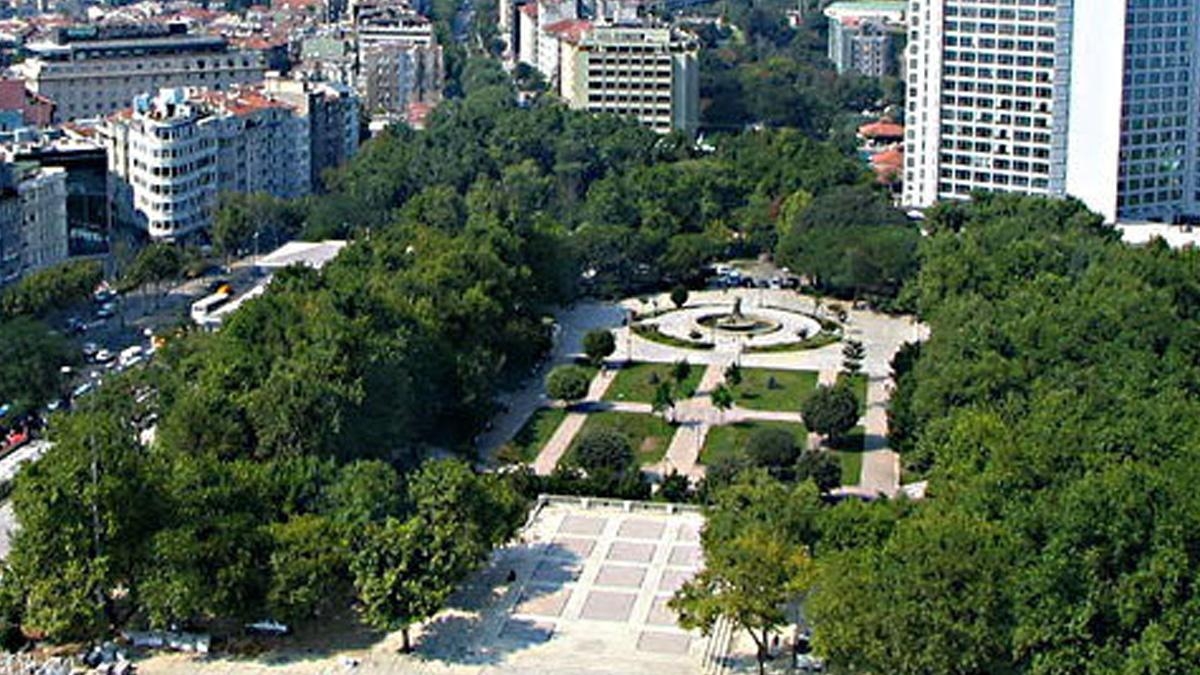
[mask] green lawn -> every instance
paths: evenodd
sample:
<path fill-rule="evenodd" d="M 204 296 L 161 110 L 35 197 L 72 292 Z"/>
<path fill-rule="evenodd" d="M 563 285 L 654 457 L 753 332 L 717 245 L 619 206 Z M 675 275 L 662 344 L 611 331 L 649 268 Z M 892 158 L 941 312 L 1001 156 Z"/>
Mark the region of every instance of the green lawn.
<path fill-rule="evenodd" d="M 564 461 L 569 463 L 572 459 L 575 442 L 591 430 L 601 428 L 613 429 L 626 435 L 635 451 L 639 465 L 653 464 L 662 460 L 676 430 L 659 416 L 611 411 L 603 411 L 588 414 L 585 423 L 567 452 Z"/>
<path fill-rule="evenodd" d="M 749 409 L 784 411 L 799 411 L 803 401 L 817 386 L 818 373 L 811 371 L 743 368 L 742 373 L 742 382 L 734 388 L 737 405 Z M 774 387 L 770 386 L 774 379 Z"/>
<path fill-rule="evenodd" d="M 538 408 L 508 443 L 525 463 L 532 463 L 566 416 L 566 411 L 560 408 Z"/>
<path fill-rule="evenodd" d="M 859 402 L 859 409 L 860 415 L 865 415 L 867 408 L 867 394 L 868 378 L 866 374 L 859 373 L 850 378 L 851 389 L 854 393 Z M 846 377 L 845 375 L 839 375 L 840 379 Z"/>
<path fill-rule="evenodd" d="M 860 479 L 862 466 L 862 453 L 850 451 L 835 451 L 834 455 L 839 461 L 841 468 L 841 482 L 843 486 L 857 485 Z"/>
<path fill-rule="evenodd" d="M 699 458 L 701 464 L 708 465 L 720 459 L 738 456 L 743 453 L 750 437 L 756 430 L 764 428 L 777 428 L 791 431 L 795 436 L 797 445 L 802 448 L 807 447 L 807 432 L 803 425 L 785 422 L 763 421 L 749 421 L 715 426 L 709 430 Z"/>
<path fill-rule="evenodd" d="M 670 381 L 674 385 L 671 375 L 673 364 L 663 363 L 636 363 L 621 368 L 605 395 L 603 400 L 652 403 L 659 382 Z M 693 396 L 705 368 L 703 364 L 692 364 L 689 376 L 683 381 L 682 386 L 675 387 L 675 399 L 680 400 Z"/>

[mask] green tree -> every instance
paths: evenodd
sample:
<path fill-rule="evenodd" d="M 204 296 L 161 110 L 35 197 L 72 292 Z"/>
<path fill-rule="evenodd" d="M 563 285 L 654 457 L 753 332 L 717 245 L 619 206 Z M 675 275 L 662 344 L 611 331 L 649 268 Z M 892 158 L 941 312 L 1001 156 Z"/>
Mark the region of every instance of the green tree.
<path fill-rule="evenodd" d="M 769 427 L 765 427 L 754 431 L 747 442 L 746 453 L 755 466 L 766 469 L 774 475 L 778 475 L 785 470 L 790 472 L 800 455 L 800 451 L 796 444 L 796 440 L 792 432 L 785 429 Z"/>
<path fill-rule="evenodd" d="M 864 346 L 862 342 L 857 340 L 847 340 L 843 347 L 842 353 L 843 357 L 843 364 L 842 369 L 844 373 L 852 376 L 858 374 L 861 370 L 866 354 Z"/>
<path fill-rule="evenodd" d="M 807 450 L 799 454 L 796 464 L 796 480 L 810 480 L 823 492 L 827 492 L 842 485 L 842 475 L 840 463 L 831 453 L 821 450 Z"/>
<path fill-rule="evenodd" d="M 675 403 L 674 391 L 670 383 L 663 381 L 657 386 L 651 404 L 653 413 L 663 413 L 665 418 L 674 407 Z"/>
<path fill-rule="evenodd" d="M 826 437 L 831 441 L 835 442 L 856 425 L 859 418 L 857 398 L 849 387 L 844 385 L 821 386 L 802 403 L 802 415 L 807 428 Z"/>
<path fill-rule="evenodd" d="M 740 385 L 742 381 L 742 370 L 739 364 L 733 363 L 725 369 L 724 374 L 725 379 L 728 384 L 734 387 L 736 387 Z"/>
<path fill-rule="evenodd" d="M 8 414 L 15 416 L 34 410 L 48 401 L 62 395 L 66 382 L 60 368 L 76 363 L 77 359 L 68 342 L 60 335 L 51 331 L 43 324 L 27 318 L 19 318 L 0 323 L 0 403 L 11 404 L 11 409 Z"/>
<path fill-rule="evenodd" d="M 685 358 L 672 364 L 672 377 L 676 384 L 678 386 L 682 387 L 683 382 L 690 376 L 692 368 L 690 363 Z"/>
<path fill-rule="evenodd" d="M 677 285 L 671 290 L 670 297 L 673 304 L 678 308 L 682 308 L 687 302 L 689 298 L 689 293 L 687 287 L 683 285 Z"/>
<path fill-rule="evenodd" d="M 461 537 L 454 527 L 441 523 L 435 525 L 417 517 L 403 521 L 390 518 L 368 530 L 362 548 L 352 556 L 351 567 L 364 621 L 379 631 L 401 630 L 403 651 L 408 653 L 412 648 L 409 632 L 412 625 L 430 617 L 440 608 L 453 591 L 463 572 L 460 560 L 473 558 L 472 542 Z"/>
<path fill-rule="evenodd" d="M 552 398 L 569 403 L 581 400 L 586 397 L 590 384 L 591 379 L 588 371 L 577 366 L 560 366 L 553 369 L 547 376 L 545 385 L 547 392 Z"/>
<path fill-rule="evenodd" d="M 597 329 L 586 332 L 583 341 L 584 352 L 590 362 L 598 366 L 602 365 L 605 359 L 613 354 L 616 349 L 615 339 L 611 331 L 604 329 Z"/>
<path fill-rule="evenodd" d="M 634 464 L 634 452 L 626 435 L 618 431 L 605 428 L 598 428 L 582 434 L 576 443 L 574 451 L 575 461 L 578 465 L 590 473 L 605 472 L 616 474 L 625 474 Z"/>
<path fill-rule="evenodd" d="M 102 280 L 102 267 L 98 261 L 74 261 L 39 270 L 24 276 L 14 285 L 4 290 L 0 297 L 0 316 L 7 319 L 19 316 L 41 317 L 54 310 L 64 309 L 72 304 L 88 297 Z"/>
<path fill-rule="evenodd" d="M 735 401 L 733 392 L 723 384 L 720 384 L 712 391 L 710 395 L 713 406 L 717 409 L 722 416 L 727 411 L 733 407 Z"/>
<path fill-rule="evenodd" d="M 271 526 L 272 550 L 270 557 L 271 580 L 267 595 L 267 602 L 273 616 L 287 622 L 294 622 L 320 615 L 324 608 L 336 607 L 339 601 L 348 595 L 348 566 L 349 558 L 345 540 L 340 536 L 334 523 L 325 517 L 313 514 L 305 514 Z"/>
<path fill-rule="evenodd" d="M 810 488 L 792 490 L 762 474 L 748 474 L 732 485 L 717 490 L 712 505 L 706 511 L 708 522 L 701 539 L 705 557 L 705 568 L 677 592 L 668 605 L 679 614 L 680 625 L 709 634 L 722 619 L 746 631 L 754 641 L 760 674 L 764 672 L 771 632 L 788 622 L 786 607 L 808 589 L 811 583 L 812 563 L 809 552 L 818 530 L 816 515 L 821 509 L 817 493 Z"/>

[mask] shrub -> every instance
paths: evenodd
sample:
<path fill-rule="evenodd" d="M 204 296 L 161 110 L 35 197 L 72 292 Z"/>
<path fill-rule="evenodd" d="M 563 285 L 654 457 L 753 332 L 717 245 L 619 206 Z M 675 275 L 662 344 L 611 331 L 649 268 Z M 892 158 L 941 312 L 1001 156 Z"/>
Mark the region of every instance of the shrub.
<path fill-rule="evenodd" d="M 568 402 L 578 401 L 586 397 L 590 384 L 590 376 L 586 370 L 578 366 L 569 365 L 554 368 L 546 378 L 546 387 L 548 395 L 552 398 Z"/>
<path fill-rule="evenodd" d="M 588 431 L 579 438 L 575 450 L 575 463 L 590 474 L 610 472 L 621 475 L 634 465 L 634 452 L 627 437 L 620 432 L 610 429 L 601 428 Z"/>

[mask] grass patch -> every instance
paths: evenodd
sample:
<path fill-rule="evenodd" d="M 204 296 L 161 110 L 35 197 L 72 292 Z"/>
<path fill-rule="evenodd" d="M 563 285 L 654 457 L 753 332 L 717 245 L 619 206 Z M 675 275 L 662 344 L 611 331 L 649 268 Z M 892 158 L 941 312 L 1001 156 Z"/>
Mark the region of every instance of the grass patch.
<path fill-rule="evenodd" d="M 756 369 L 742 368 L 742 382 L 733 388 L 736 395 L 736 403 L 741 407 L 760 410 L 787 411 L 798 411 L 806 397 L 817 387 L 818 373 L 811 371 L 805 371 L 770 369 Z"/>
<path fill-rule="evenodd" d="M 671 375 L 673 364 L 665 363 L 635 363 L 620 369 L 605 394 L 604 400 L 652 403 L 659 382 L 670 381 L 674 388 L 676 401 L 693 396 L 705 369 L 703 364 L 691 364 L 691 373 L 680 385 L 676 385 Z"/>
<path fill-rule="evenodd" d="M 745 353 L 770 353 L 808 350 L 821 348 L 842 340 L 839 335 L 823 332 L 815 336 L 798 341 L 759 346 L 750 346 L 745 349 Z"/>
<path fill-rule="evenodd" d="M 668 424 L 658 416 L 610 411 L 604 411 L 588 414 L 586 421 L 567 452 L 564 461 L 571 464 L 577 441 L 591 430 L 602 428 L 612 429 L 625 435 L 634 449 L 636 459 L 639 465 L 653 464 L 661 461 L 675 432 L 675 428 Z"/>
<path fill-rule="evenodd" d="M 863 460 L 861 452 L 843 451 L 835 451 L 834 454 L 840 465 L 841 469 L 841 485 L 846 486 L 857 485 L 860 480 Z"/>
<path fill-rule="evenodd" d="M 508 443 L 500 450 L 506 457 L 519 458 L 521 462 L 532 463 L 566 416 L 566 411 L 560 408 L 543 407 L 536 410 Z"/>
<path fill-rule="evenodd" d="M 651 341 L 670 346 L 687 349 L 706 350 L 712 350 L 714 347 L 713 343 L 705 341 L 695 341 L 685 340 L 664 334 L 655 325 L 643 324 L 633 324 L 631 328 L 635 335 Z"/>
<path fill-rule="evenodd" d="M 770 421 L 747 421 L 711 427 L 707 435 L 699 459 L 700 463 L 708 465 L 723 459 L 741 456 L 744 452 L 750 437 L 755 431 L 765 428 L 779 428 L 793 433 L 800 448 L 807 447 L 807 432 L 803 425 L 793 423 Z"/>

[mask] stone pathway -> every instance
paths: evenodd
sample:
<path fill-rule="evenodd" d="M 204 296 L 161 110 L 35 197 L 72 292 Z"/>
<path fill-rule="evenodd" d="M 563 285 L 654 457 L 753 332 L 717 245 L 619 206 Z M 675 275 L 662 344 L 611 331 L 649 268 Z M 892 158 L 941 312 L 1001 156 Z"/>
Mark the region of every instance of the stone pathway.
<path fill-rule="evenodd" d="M 867 397 L 867 410 L 865 424 L 865 439 L 862 469 L 859 486 L 874 493 L 881 493 L 891 497 L 895 496 L 900 487 L 900 466 L 898 453 L 887 448 L 887 404 L 889 396 L 890 379 L 873 378 L 868 382 Z"/>
<path fill-rule="evenodd" d="M 587 412 L 569 412 L 539 454 L 534 463 L 534 472 L 540 475 L 549 475 L 569 448 L 574 438 L 582 427 L 587 417 Z M 591 383 L 585 401 L 575 406 L 578 410 L 586 410 L 588 402 L 599 402 L 615 378 L 618 371 L 606 368 L 601 370 Z"/>
<path fill-rule="evenodd" d="M 709 394 L 723 381 L 725 368 L 736 359 L 745 368 L 770 368 L 817 371 L 819 385 L 835 384 L 842 363 L 841 344 L 801 352 L 743 353 L 738 343 L 727 342 L 707 351 L 683 349 L 652 342 L 632 334 L 627 327 L 616 327 L 619 318 L 613 321 L 620 359 L 634 358 L 642 362 L 671 363 L 683 359 L 706 368 L 693 397 L 677 403 L 672 415 L 678 426 L 661 463 L 645 469 L 663 475 L 673 470 L 695 479 L 704 475 L 704 468 L 698 461 L 708 433 L 713 426 L 748 421 L 804 422 L 799 412 L 751 410 L 737 407 L 723 413 L 713 408 Z M 863 372 L 868 378 L 866 415 L 862 421 L 865 431 L 862 471 L 858 484 L 845 488 L 858 493 L 895 495 L 899 489 L 900 468 L 898 454 L 888 449 L 886 408 L 890 384 L 890 358 L 903 341 L 927 338 L 927 328 L 909 320 L 853 309 L 846 324 L 848 337 L 861 340 L 868 346 Z M 550 474 L 584 424 L 587 412 L 605 410 L 650 415 L 651 405 L 643 403 L 601 401 L 617 370 L 606 370 L 593 381 L 587 400 L 570 412 L 539 455 L 533 467 L 538 474 Z M 773 306 L 813 312 L 813 299 L 787 291 L 758 290 L 739 293 L 750 306 Z M 708 304 L 731 301 L 731 292 L 701 292 L 694 295 L 692 304 Z M 592 306 L 583 321 L 576 320 L 573 327 L 596 320 L 599 312 Z M 637 299 L 623 302 L 626 308 L 646 311 Z M 819 436 L 809 434 L 810 447 L 819 447 Z M 669 303 L 665 296 L 658 299 L 660 306 Z"/>

